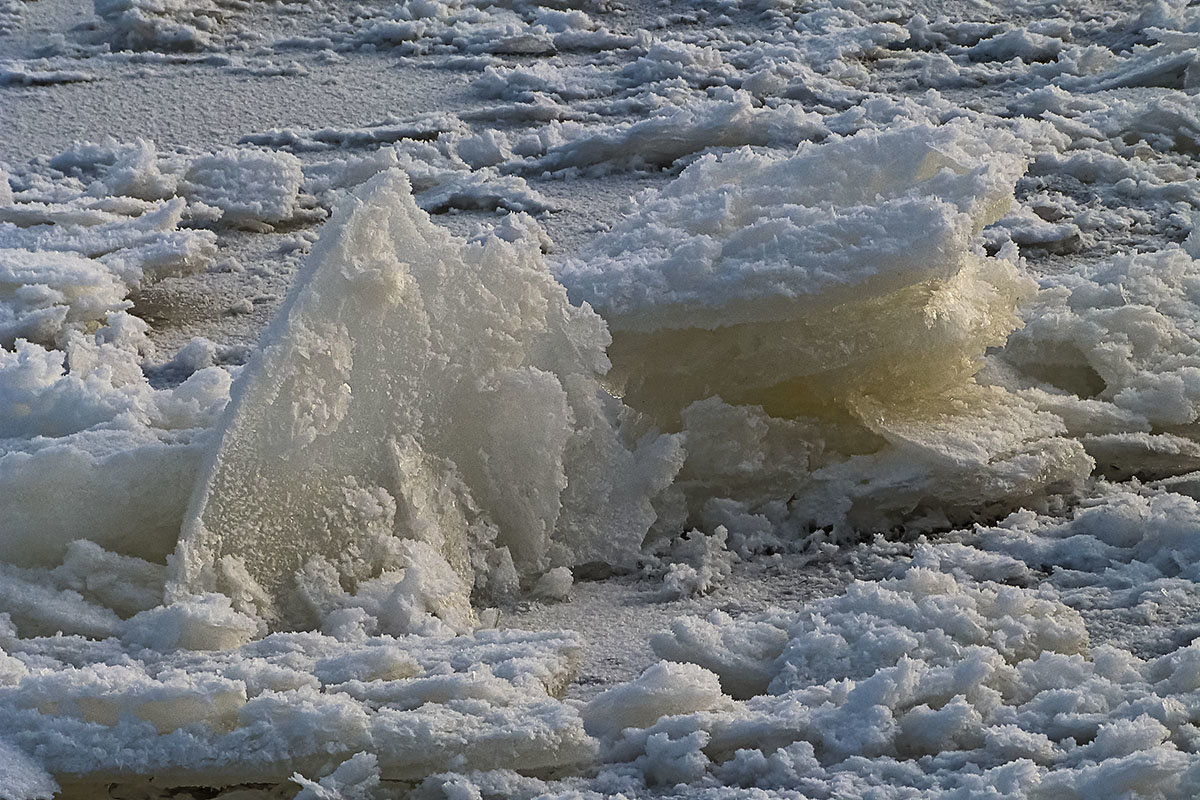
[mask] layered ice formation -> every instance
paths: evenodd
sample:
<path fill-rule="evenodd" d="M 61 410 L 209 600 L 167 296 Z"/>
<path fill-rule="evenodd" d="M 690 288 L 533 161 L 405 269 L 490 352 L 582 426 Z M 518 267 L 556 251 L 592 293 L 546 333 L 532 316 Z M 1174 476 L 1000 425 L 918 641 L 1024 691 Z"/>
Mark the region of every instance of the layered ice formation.
<path fill-rule="evenodd" d="M 375 780 L 413 780 L 466 763 L 534 771 L 577 766 L 593 759 L 596 747 L 577 710 L 556 699 L 573 675 L 580 645 L 574 635 L 490 631 L 449 639 L 383 637 L 350 643 L 314 634 L 278 634 L 250 643 L 225 642 L 222 653 L 155 651 L 113 640 L 93 642 L 71 637 L 15 640 L 8 629 L 0 669 L 0 714 L 5 720 L 6 746 L 38 755 L 28 766 L 27 786 L 8 784 L 0 792 L 17 797 L 49 796 L 46 786 L 77 797 L 93 796 L 116 782 L 158 787 L 286 782 L 294 774 L 322 775 L 359 753 L 372 753 Z M 162 619 L 145 619 L 147 629 L 162 629 Z"/>
<path fill-rule="evenodd" d="M 1019 325 L 1018 304 L 1037 290 L 1006 250 L 993 257 L 983 252 L 979 232 L 1006 213 L 1025 164 L 1018 141 L 1001 132 L 961 123 L 938 126 L 911 126 L 804 145 L 788 158 L 743 151 L 701 159 L 664 190 L 638 201 L 628 219 L 558 271 L 573 296 L 596 307 L 612 329 L 610 386 L 632 407 L 687 435 L 689 458 L 678 485 L 692 496 L 692 516 L 699 523 L 737 525 L 702 506 L 724 496 L 762 511 L 770 501 L 791 501 L 767 513 L 808 524 L 869 527 L 934 514 L 971 513 L 1077 483 L 1092 469 L 1089 460 L 1058 418 L 999 388 L 978 386 L 973 379 L 987 348 L 1001 346 Z"/>
<path fill-rule="evenodd" d="M 701 160 L 660 193 L 639 203 L 627 220 L 558 272 L 573 297 L 595 306 L 612 329 L 613 382 L 630 403 L 672 423 L 689 403 L 715 395 L 731 403 L 760 405 L 775 416 L 836 415 L 861 396 L 901 406 L 963 384 L 976 369 L 986 347 L 1001 344 L 1018 323 L 1016 301 L 1034 288 L 1009 259 L 986 257 L 972 244 L 984 226 L 1005 214 L 1025 164 L 1016 141 L 960 124 L 870 133 L 801 148 L 787 159 L 742 151 Z M 719 371 L 699 367 L 717 361 Z"/>

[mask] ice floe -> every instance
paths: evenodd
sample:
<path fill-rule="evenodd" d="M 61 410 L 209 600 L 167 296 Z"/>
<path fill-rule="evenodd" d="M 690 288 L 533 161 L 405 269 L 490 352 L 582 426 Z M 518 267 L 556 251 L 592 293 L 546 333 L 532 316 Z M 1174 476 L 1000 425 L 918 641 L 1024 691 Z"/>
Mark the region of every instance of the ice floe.
<path fill-rule="evenodd" d="M 29 112 L 0 137 L 11 150 L 69 122 L 54 101 L 103 97 L 118 117 L 131 93 L 157 85 L 198 129 L 212 81 L 262 82 L 264 109 L 220 108 L 229 128 L 200 135 L 163 123 L 0 165 L 0 613 L 0 798 L 211 796 L 229 799 L 489 798 L 1192 797 L 1200 784 L 1197 527 L 1200 517 L 1200 365 L 1196 362 L 1200 20 L 1189 2 L 962 4 L 713 0 L 684 4 L 438 0 L 378 3 L 95 0 L 95 22 L 62 21 L 60 4 L 0 0 L 0 100 Z M 578 636 L 502 629 L 510 612 L 606 590 L 578 582 L 614 573 L 637 574 L 652 601 L 717 611 L 668 621 L 649 644 L 662 660 L 631 681 L 609 681 L 589 700 L 564 700 L 582 653 Z M 851 562 L 860 580 L 803 606 L 745 614 L 740 561 L 788 557 Z M 200 286 L 229 311 L 200 332 L 155 319 L 149 297 L 191 298 Z M 299 261 L 293 291 L 245 367 L 242 355 Z M 622 211 L 604 205 L 633 185 L 653 187 Z"/>

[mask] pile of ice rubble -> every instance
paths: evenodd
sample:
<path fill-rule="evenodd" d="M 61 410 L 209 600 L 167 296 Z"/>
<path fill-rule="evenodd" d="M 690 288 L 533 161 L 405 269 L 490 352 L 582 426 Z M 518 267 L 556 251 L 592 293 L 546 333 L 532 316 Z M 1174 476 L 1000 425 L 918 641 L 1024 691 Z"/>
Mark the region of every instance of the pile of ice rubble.
<path fill-rule="evenodd" d="M 213 365 L 214 349 L 201 346 L 181 353 L 176 364 L 187 379 L 171 390 L 152 388 L 142 365 L 151 355 L 145 322 L 130 313 L 131 293 L 165 277 L 201 271 L 211 263 L 217 251 L 213 225 L 260 228 L 299 216 L 300 167 L 295 157 L 247 150 L 163 160 L 147 143 L 82 145 L 50 159 L 47 168 L 0 179 L 0 332 L 0 515 L 5 521 L 1 560 L 28 568 L 59 565 L 68 543 L 83 536 L 107 548 L 160 562 L 175 547 L 181 518 L 208 435 L 228 399 L 231 372 Z"/>
<path fill-rule="evenodd" d="M 0 774 L 5 798 L 43 798 L 60 787 L 68 798 L 113 785 L 167 793 L 173 786 L 257 784 L 227 796 L 321 798 L 584 798 L 661 796 L 820 799 L 835 797 L 1182 798 L 1200 787 L 1200 645 L 1188 645 L 1146 661 L 1112 645 L 1090 646 L 1083 618 L 1067 602 L 1087 607 L 1079 569 L 1092 578 L 1090 600 L 1144 615 L 1165 589 L 1196 593 L 1200 505 L 1176 495 L 1143 496 L 1115 487 L 1066 522 L 1018 514 L 998 527 L 965 532 L 954 542 L 916 547 L 909 559 L 892 560 L 894 577 L 853 583 L 842 595 L 817 601 L 794 613 L 777 612 L 735 620 L 718 611 L 704 618 L 681 618 L 651 642 L 664 661 L 587 702 L 555 700 L 570 679 L 580 643 L 573 635 L 486 630 L 459 637 L 276 633 L 252 642 L 254 622 L 210 598 L 206 615 L 169 605 L 134 616 L 121 640 L 89 641 L 78 637 L 18 638 L 4 631 L 0 715 L 5 721 Z M 1145 540 L 1141 532 L 1161 526 L 1170 532 Z M 1110 574 L 1094 568 L 1099 556 L 1114 564 Z M 267 789 L 290 778 L 301 788 Z M 1046 576 L 1047 563 L 1065 568 Z"/>
<path fill-rule="evenodd" d="M 630 405 L 652 414 L 659 423 L 685 432 L 689 457 L 677 486 L 690 496 L 693 511 L 723 523 L 736 499 L 740 510 L 791 518 L 800 527 L 835 525 L 887 526 L 925 505 L 947 514 L 1079 482 L 1092 468 L 1078 443 L 1061 438 L 1062 422 L 998 387 L 977 385 L 972 377 L 987 347 L 999 346 L 1018 324 L 1017 305 L 1037 290 L 1020 272 L 1012 249 L 987 257 L 978 244 L 977 235 L 1006 212 L 1024 165 L 1016 140 L 997 134 L 990 140 L 959 125 L 870 133 L 799 149 L 790 158 L 741 152 L 701 159 L 662 192 L 644 200 L 627 219 L 564 266 L 559 275 L 577 300 L 590 302 L 606 319 L 613 334 L 611 383 Z M 786 508 L 769 503 L 790 497 Z"/>
<path fill-rule="evenodd" d="M 1027 507 L 1048 511 L 1093 489 L 1092 470 L 1157 478 L 1185 493 L 1197 458 L 1197 241 L 1034 282 L 1009 244 L 987 250 L 984 228 L 1008 215 L 1027 145 L 999 130 L 960 121 L 833 136 L 784 156 L 743 150 L 701 158 L 661 193 L 641 198 L 628 220 L 550 273 L 534 225 L 517 219 L 496 236 L 464 243 L 432 223 L 388 158 L 306 173 L 295 157 L 245 148 L 211 155 L 158 155 L 149 144 L 83 146 L 0 183 L 0 521 L 0 596 L 9 612 L 0 663 L 1 795 L 23 800 L 153 777 L 156 785 L 280 783 L 298 771 L 302 798 L 389 796 L 405 780 L 429 797 L 635 795 L 648 787 L 816 798 L 885 792 L 878 796 L 1095 796 L 1094 786 L 1168 798 L 1199 781 L 1200 653 L 1189 645 L 1147 663 L 1110 646 L 1089 647 L 1081 614 L 1105 608 L 1116 623 L 1149 610 L 1143 580 L 1167 594 L 1194 589 L 1196 503 L 1163 490 L 1112 490 L 1069 523 L 1021 511 L 1002 524 L 917 550 L 898 576 L 861 584 L 794 615 L 681 621 L 653 643 L 667 662 L 585 704 L 557 699 L 571 680 L 579 644 L 572 636 L 491 631 L 492 607 L 526 594 L 565 598 L 578 570 L 635 570 L 641 558 L 665 557 L 668 589 L 682 595 L 719 581 L 731 558 L 898 525 L 930 530 Z M 338 204 L 257 354 L 244 368 L 223 367 L 214 347 L 196 344 L 175 359 L 176 386 L 153 387 L 145 323 L 130 313 L 132 291 L 160 277 L 204 268 L 214 256 L 214 226 L 265 230 L 315 212 L 301 187 L 343 187 L 380 171 Z M 678 537 L 691 526 L 714 535 Z"/>
<path fill-rule="evenodd" d="M 5 234 L 15 261 L 53 261 L 52 286 L 16 276 L 12 362 L 12 444 L 0 464 L 7 518 L 21 521 L 4 560 L 25 568 L 56 569 L 79 530 L 105 549 L 162 563 L 184 529 L 168 581 L 172 597 L 199 590 L 224 592 L 244 611 L 277 625 L 309 625 L 377 603 L 362 586 L 417 562 L 447 598 L 435 616 L 458 630 L 473 624 L 469 601 L 500 602 L 580 567 L 631 570 L 647 546 L 665 546 L 688 525 L 727 530 L 731 547 L 745 556 L 830 526 L 839 535 L 901 522 L 934 527 L 988 509 L 1001 511 L 1080 486 L 1093 463 L 1051 400 L 973 379 L 985 353 L 1020 325 L 1017 304 L 1038 292 L 1009 248 L 989 257 L 978 234 L 1006 212 L 1024 163 L 1013 137 L 965 124 L 871 132 L 801 148 L 787 158 L 741 152 L 701 160 L 584 255 L 550 275 L 532 232 L 515 225 L 483 243 L 458 243 L 415 206 L 407 180 L 386 170 L 340 206 L 220 419 L 231 377 L 207 352 L 189 354 L 197 369 L 174 389 L 153 389 L 138 364 L 140 325 L 124 296 L 171 253 L 181 269 L 204 265 L 213 236 L 195 223 L 268 224 L 295 215 L 303 172 L 291 156 L 247 150 L 190 159 L 180 178 L 147 146 L 59 155 L 54 169 L 105 169 L 70 202 L 33 202 L 37 187 L 21 189 Z M 35 498 L 45 485 L 73 489 L 74 515 Z M 108 282 L 109 297 L 71 287 L 74 274 Z M 129 498 L 108 520 L 93 508 L 104 495 Z M 1106 410 L 1110 438 L 1115 416 L 1147 439 L 1149 426 Z M 81 217 L 75 224 L 47 224 L 54 213 Z M 94 204 L 130 205 L 119 219 Z"/>

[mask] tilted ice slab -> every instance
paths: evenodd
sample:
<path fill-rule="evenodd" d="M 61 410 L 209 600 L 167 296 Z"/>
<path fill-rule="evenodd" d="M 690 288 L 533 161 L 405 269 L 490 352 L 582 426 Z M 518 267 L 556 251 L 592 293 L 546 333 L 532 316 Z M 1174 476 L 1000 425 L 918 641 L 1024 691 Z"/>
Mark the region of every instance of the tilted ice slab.
<path fill-rule="evenodd" d="M 27 188 L 13 196 L 7 176 L 0 172 L 0 346 L 11 349 L 18 338 L 64 350 L 70 332 L 92 332 L 114 314 L 132 307 L 128 294 L 156 280 L 199 271 L 209 264 L 216 251 L 216 234 L 185 224 L 220 219 L 226 224 L 270 230 L 268 225 L 291 219 L 297 214 L 302 174 L 298 160 L 292 155 L 247 149 L 230 149 L 190 159 L 160 155 L 152 142 L 142 139 L 122 144 L 110 138 L 98 143 L 79 142 L 48 160 L 49 170 L 34 168 L 22 176 Z"/>
<path fill-rule="evenodd" d="M 81 196 L 62 202 L 0 202 L 0 346 L 12 349 L 17 338 L 63 349 L 71 332 L 93 331 L 112 316 L 133 306 L 126 298 L 135 289 L 168 276 L 195 272 L 207 265 L 216 251 L 213 233 L 180 228 L 186 204 L 182 198 L 159 203 L 114 195 L 100 198 Z"/>
<path fill-rule="evenodd" d="M 69 162 L 100 161 L 105 178 L 120 190 L 157 199 L 140 199 L 93 180 L 84 194 L 82 181 L 69 177 L 26 174 L 27 189 L 13 195 L 6 175 L 0 179 L 0 562 L 25 568 L 59 567 L 72 541 L 85 537 L 110 550 L 161 562 L 174 548 L 182 515 L 201 457 L 204 428 L 210 427 L 228 397 L 230 375 L 213 365 L 198 370 L 176 388 L 152 388 L 141 366 L 150 353 L 146 323 L 128 313 L 130 292 L 165 276 L 197 271 L 209 263 L 215 250 L 214 234 L 181 227 L 186 201 L 179 197 L 163 201 L 152 149 L 142 143 L 117 152 L 83 146 L 57 165 L 72 172 Z M 12 610 L 22 631 L 103 633 L 117 619 L 113 614 L 69 614 L 47 595 L 12 589 L 5 581 L 6 610 Z"/>
<path fill-rule="evenodd" d="M 227 148 L 189 158 L 171 154 L 160 154 L 152 141 L 139 138 L 133 142 L 119 142 L 110 136 L 99 142 L 79 142 L 50 159 L 49 166 L 68 175 L 88 181 L 87 194 L 112 204 L 120 198 L 129 205 L 131 199 L 162 200 L 178 196 L 171 206 L 181 211 L 186 202 L 193 218 L 222 222 L 226 225 L 256 230 L 270 230 L 272 224 L 292 220 L 299 211 L 299 191 L 303 177 L 300 161 L 290 154 L 249 147 Z M 205 234 L 190 231 L 192 237 Z"/>
<path fill-rule="evenodd" d="M 1012 250 L 988 257 L 977 237 L 984 226 L 1006 214 L 1024 166 L 1020 145 L 1009 135 L 964 123 L 902 127 L 803 145 L 789 158 L 743 151 L 700 160 L 660 193 L 639 198 L 630 217 L 559 269 L 572 297 L 595 305 L 612 329 L 610 382 L 627 404 L 687 433 L 688 459 L 676 485 L 689 499 L 692 519 L 706 527 L 725 524 L 736 547 L 751 528 L 846 524 L 867 529 L 918 519 L 917 525 L 994 510 L 1049 491 L 1069 489 L 1093 466 L 1079 443 L 1062 438 L 1068 427 L 1056 415 L 999 388 L 977 386 L 973 379 L 987 348 L 1000 345 L 1020 323 L 1016 307 L 1037 288 L 1014 264 Z"/>
<path fill-rule="evenodd" d="M 405 175 L 394 170 L 377 176 L 339 207 L 297 281 L 297 287 L 235 389 L 230 412 L 186 518 L 173 569 L 173 592 L 219 590 L 248 601 L 256 614 L 291 624 L 311 624 L 331 607 L 319 597 L 342 597 L 342 589 L 386 574 L 438 575 L 439 617 L 455 627 L 470 626 L 469 593 L 502 594 L 551 567 L 594 561 L 631 563 L 656 515 L 649 500 L 670 482 L 682 458 L 677 439 L 666 435 L 626 443 L 619 425 L 620 404 L 600 391 L 596 378 L 607 369 L 605 324 L 588 308 L 571 306 L 530 242 L 465 244 L 433 224 L 414 204 Z"/>
<path fill-rule="evenodd" d="M 183 199 L 175 198 L 161 202 L 149 202 L 130 197 L 110 196 L 101 200 L 75 196 L 65 203 L 21 202 L 0 206 L 0 246 L 8 250 L 38 252 L 39 256 L 29 256 L 44 263 L 48 252 L 65 253 L 95 261 L 94 270 L 108 272 L 126 284 L 127 290 L 164 277 L 198 271 L 208 263 L 215 252 L 215 236 L 210 232 L 184 229 L 180 227 L 187 206 Z M 69 260 L 68 268 L 78 261 Z"/>
<path fill-rule="evenodd" d="M 796 106 L 756 107 L 748 92 L 737 92 L 721 100 L 698 99 L 684 107 L 667 107 L 639 122 L 586 127 L 578 123 L 552 124 L 542 135 L 554 143 L 541 155 L 525 160 L 515 160 L 506 168 L 526 174 L 573 169 L 603 172 L 632 168 L 653 169 L 666 167 L 679 159 L 707 148 L 757 145 L 790 147 L 801 141 L 825 136 L 828 131 L 815 113 L 805 112 Z"/>
<path fill-rule="evenodd" d="M 109 640 L 94 643 L 74 636 L 19 640 L 6 636 L 0 660 L 0 718 L 4 719 L 5 745 L 26 755 L 33 786 L 44 785 L 51 776 L 66 790 L 77 793 L 100 792 L 111 782 L 214 787 L 242 783 L 283 783 L 295 772 L 316 777 L 359 752 L 373 753 L 383 779 L 411 780 L 466 764 L 535 772 L 587 763 L 596 749 L 576 709 L 557 700 L 576 671 L 580 642 L 574 634 L 490 630 L 456 638 L 380 637 L 345 643 L 316 633 L 278 634 L 221 652 L 157 651 Z M 170 628 L 169 614 L 145 623 L 148 629 Z"/>
<path fill-rule="evenodd" d="M 1024 164 L 1014 141 L 963 124 L 872 132 L 800 148 L 788 159 L 743 151 L 701 160 L 657 196 L 641 199 L 627 220 L 563 266 L 558 274 L 575 300 L 589 302 L 604 316 L 613 332 L 613 378 L 633 405 L 670 417 L 692 401 L 716 394 L 728 402 L 756 402 L 792 415 L 862 394 L 921 396 L 958 384 L 973 371 L 985 347 L 1000 343 L 1017 324 L 1014 301 L 1032 288 L 1009 261 L 985 257 L 971 247 L 975 235 L 1007 210 Z M 700 369 L 718 360 L 721 370 Z"/>

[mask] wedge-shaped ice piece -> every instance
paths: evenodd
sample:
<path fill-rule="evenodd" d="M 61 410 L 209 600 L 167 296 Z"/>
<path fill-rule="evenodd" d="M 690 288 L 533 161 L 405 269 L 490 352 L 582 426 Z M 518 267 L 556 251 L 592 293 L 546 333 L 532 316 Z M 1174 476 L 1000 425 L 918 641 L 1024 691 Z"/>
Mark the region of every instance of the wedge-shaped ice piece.
<path fill-rule="evenodd" d="M 222 590 L 253 580 L 261 615 L 295 624 L 311 624 L 322 610 L 294 590 L 296 571 L 310 564 L 314 575 L 332 565 L 343 583 L 353 585 L 392 570 L 411 568 L 412 556 L 397 539 L 420 539 L 458 573 L 462 589 L 438 597 L 439 617 L 456 627 L 469 623 L 468 595 L 476 580 L 473 566 L 504 562 L 528 577 L 550 568 L 550 549 L 565 501 L 570 511 L 558 538 L 568 542 L 593 519 L 620 519 L 637 530 L 612 532 L 635 551 L 653 519 L 646 497 L 662 489 L 678 467 L 678 446 L 626 447 L 618 436 L 617 414 L 595 408 L 608 338 L 602 322 L 590 309 L 571 306 L 530 242 L 511 244 L 494 237 L 479 245 L 457 241 L 415 205 L 406 176 L 395 170 L 375 177 L 338 209 L 298 280 L 297 288 L 264 339 L 266 345 L 236 386 L 221 443 L 209 461 L 183 527 L 173 580 L 175 591 Z M 604 463 L 648 474 L 641 497 L 617 481 L 563 495 L 569 481 L 600 481 L 582 454 L 590 441 L 607 447 Z M 488 562 L 495 545 L 512 555 Z M 621 516 L 618 504 L 637 509 Z"/>

